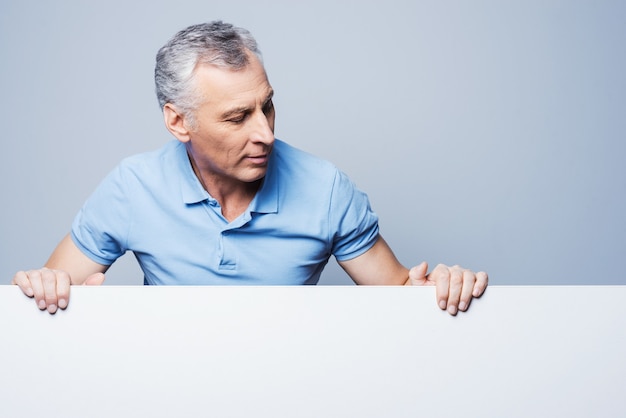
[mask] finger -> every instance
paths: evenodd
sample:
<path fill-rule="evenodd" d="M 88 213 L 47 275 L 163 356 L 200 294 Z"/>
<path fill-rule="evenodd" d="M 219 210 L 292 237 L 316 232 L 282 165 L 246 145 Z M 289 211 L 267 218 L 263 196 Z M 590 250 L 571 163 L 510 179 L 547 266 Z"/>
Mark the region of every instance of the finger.
<path fill-rule="evenodd" d="M 486 272 L 479 272 L 477 273 L 476 274 L 476 282 L 474 286 L 473 293 L 472 293 L 474 297 L 479 297 L 483 294 L 486 289 L 488 285 L 488 276 Z"/>
<path fill-rule="evenodd" d="M 462 270 L 454 266 L 450 271 L 450 279 L 448 301 L 447 306 L 447 310 L 451 315 L 455 315 L 458 311 L 458 307 L 462 290 L 463 282 L 463 275 Z"/>
<path fill-rule="evenodd" d="M 466 311 L 469 307 L 472 298 L 474 286 L 476 282 L 476 278 L 473 272 L 469 270 L 464 270 L 462 273 L 462 287 L 458 309 L 461 311 Z"/>
<path fill-rule="evenodd" d="M 34 295 L 33 289 L 30 281 L 25 271 L 20 271 L 16 273 L 11 282 L 11 284 L 16 285 L 20 288 L 25 295 L 29 297 L 33 297 Z"/>
<path fill-rule="evenodd" d="M 87 278 L 83 284 L 84 285 L 91 285 L 89 286 L 98 285 L 102 285 L 105 279 L 105 275 L 102 273 L 96 273 L 87 277 Z"/>
<path fill-rule="evenodd" d="M 446 266 L 439 264 L 429 275 L 429 279 L 435 283 L 438 306 L 443 310 L 447 309 L 448 304 L 449 294 L 450 278 L 450 274 L 449 270 Z"/>
<path fill-rule="evenodd" d="M 46 309 L 46 303 L 44 299 L 44 290 L 42 282 L 42 270 L 31 270 L 26 273 L 31 285 L 33 292 L 33 296 L 37 305 L 40 310 Z"/>
<path fill-rule="evenodd" d="M 56 291 L 58 302 L 58 307 L 61 309 L 66 309 L 68 305 L 71 281 L 69 274 L 63 271 L 58 270 L 55 271 L 56 275 Z"/>
<path fill-rule="evenodd" d="M 41 272 L 42 283 L 44 292 L 44 296 L 45 304 L 47 308 L 48 312 L 52 314 L 56 312 L 58 307 L 57 286 L 57 275 L 55 271 L 48 269 L 42 269 Z"/>
<path fill-rule="evenodd" d="M 413 267 L 409 271 L 409 279 L 406 283 L 406 285 L 412 285 L 414 286 L 427 284 L 427 280 L 426 276 L 428 265 L 426 262 L 423 262 L 418 265 Z"/>

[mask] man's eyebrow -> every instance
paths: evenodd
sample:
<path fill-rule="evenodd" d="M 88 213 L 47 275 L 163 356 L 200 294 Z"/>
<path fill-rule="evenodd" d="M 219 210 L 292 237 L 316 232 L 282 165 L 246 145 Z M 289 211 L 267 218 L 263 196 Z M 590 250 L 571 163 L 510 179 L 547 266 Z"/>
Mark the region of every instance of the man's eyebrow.
<path fill-rule="evenodd" d="M 248 112 L 251 108 L 247 106 L 241 106 L 239 107 L 233 108 L 226 111 L 221 115 L 222 119 L 228 119 L 233 116 Z"/>
<path fill-rule="evenodd" d="M 248 112 L 252 109 L 248 106 L 240 106 L 225 111 L 222 115 L 221 118 L 225 120 L 237 115 Z M 273 88 L 268 94 L 262 105 L 264 106 L 271 101 L 274 95 Z"/>
<path fill-rule="evenodd" d="M 264 105 L 270 102 L 272 99 L 274 95 L 274 91 L 275 90 L 271 89 L 266 97 L 266 99 L 263 103 L 263 105 Z"/>

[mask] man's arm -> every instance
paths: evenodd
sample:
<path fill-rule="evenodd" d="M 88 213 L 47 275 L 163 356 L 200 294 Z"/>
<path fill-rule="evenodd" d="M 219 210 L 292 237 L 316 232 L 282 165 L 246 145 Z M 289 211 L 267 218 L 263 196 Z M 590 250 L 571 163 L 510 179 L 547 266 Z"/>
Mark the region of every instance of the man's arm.
<path fill-rule="evenodd" d="M 373 247 L 363 254 L 353 259 L 339 262 L 340 265 L 357 284 L 362 285 L 435 285 L 438 305 L 441 309 L 445 309 L 454 316 L 459 310 L 464 311 L 468 308 L 472 298 L 482 296 L 488 284 L 488 275 L 483 272 L 475 273 L 470 270 L 456 266 L 450 267 L 440 264 L 429 274 L 427 274 L 428 265 L 424 262 L 414 267 L 409 270 L 399 262 L 383 238 L 380 235 Z"/>
<path fill-rule="evenodd" d="M 380 235 L 377 241 L 366 253 L 346 261 L 340 261 L 339 265 L 343 268 L 356 284 L 361 285 L 402 285 L 406 284 L 409 277 L 409 270 L 399 262 L 386 242 Z"/>
<path fill-rule="evenodd" d="M 41 310 L 47 309 L 49 313 L 55 313 L 58 308 L 65 309 L 69 301 L 70 285 L 86 284 L 91 285 L 100 285 L 104 280 L 104 273 L 109 267 L 95 262 L 82 253 L 68 234 L 63 239 L 53 252 L 43 268 L 37 270 L 19 271 L 15 275 L 11 283 L 19 286 L 25 295 L 33 297 Z"/>

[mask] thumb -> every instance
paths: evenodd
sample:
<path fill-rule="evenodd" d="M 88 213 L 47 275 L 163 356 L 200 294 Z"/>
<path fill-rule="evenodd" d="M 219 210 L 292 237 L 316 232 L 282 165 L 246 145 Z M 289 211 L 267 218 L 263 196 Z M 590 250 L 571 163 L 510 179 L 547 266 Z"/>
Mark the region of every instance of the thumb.
<path fill-rule="evenodd" d="M 87 278 L 83 284 L 83 285 L 92 286 L 102 285 L 105 279 L 105 275 L 102 273 L 96 273 L 87 277 Z"/>
<path fill-rule="evenodd" d="M 407 285 L 425 285 L 427 281 L 426 275 L 428 268 L 428 264 L 425 262 L 423 262 L 418 265 L 413 267 L 409 270 L 409 280 L 407 281 Z"/>

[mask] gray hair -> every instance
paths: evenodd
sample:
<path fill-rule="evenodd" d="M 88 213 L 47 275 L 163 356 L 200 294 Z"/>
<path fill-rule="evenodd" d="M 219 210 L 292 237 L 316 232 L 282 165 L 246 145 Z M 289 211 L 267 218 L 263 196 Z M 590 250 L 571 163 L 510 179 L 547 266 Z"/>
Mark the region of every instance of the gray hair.
<path fill-rule="evenodd" d="M 168 103 L 175 105 L 189 120 L 192 125 L 196 122 L 193 113 L 202 98 L 198 96 L 195 90 L 194 71 L 198 64 L 209 64 L 224 68 L 237 70 L 247 67 L 249 60 L 246 52 L 253 52 L 262 63 L 261 53 L 255 40 L 248 30 L 220 21 L 215 21 L 191 26 L 179 32 L 166 44 L 159 50 L 156 57 L 155 76 L 156 93 L 161 109 Z"/>

